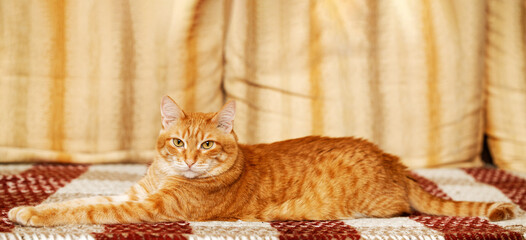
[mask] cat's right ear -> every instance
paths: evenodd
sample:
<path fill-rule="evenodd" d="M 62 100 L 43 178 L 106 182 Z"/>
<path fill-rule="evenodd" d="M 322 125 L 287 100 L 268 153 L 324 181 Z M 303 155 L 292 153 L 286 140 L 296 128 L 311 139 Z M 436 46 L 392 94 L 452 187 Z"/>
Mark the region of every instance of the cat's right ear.
<path fill-rule="evenodd" d="M 168 96 L 164 96 L 161 101 L 161 107 L 162 123 L 163 129 L 166 129 L 176 121 L 180 119 L 185 117 L 185 114 L 183 110 L 177 105 L 173 99 Z"/>

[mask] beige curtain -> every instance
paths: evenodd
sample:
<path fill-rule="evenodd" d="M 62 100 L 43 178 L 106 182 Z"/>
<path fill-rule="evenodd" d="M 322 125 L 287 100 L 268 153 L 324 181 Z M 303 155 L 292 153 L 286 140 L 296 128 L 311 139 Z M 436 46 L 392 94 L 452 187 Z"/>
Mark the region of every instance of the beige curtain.
<path fill-rule="evenodd" d="M 398 155 L 411 167 L 478 165 L 484 130 L 490 134 L 492 152 L 500 155 L 499 159 L 510 159 L 510 149 L 497 152 L 498 141 L 511 138 L 496 133 L 514 134 L 514 160 L 521 159 L 519 151 L 526 143 L 520 141 L 520 130 L 496 130 L 505 127 L 511 129 L 520 128 L 521 118 L 518 114 L 512 126 L 492 115 L 510 104 L 506 93 L 498 94 L 491 82 L 506 76 L 506 81 L 518 90 L 524 88 L 524 59 L 516 56 L 524 53 L 524 5 L 518 0 L 503 2 L 495 0 L 482 1 L 418 0 L 394 1 L 344 0 L 285 0 L 83 1 L 0 1 L 0 109 L 4 114 L 0 115 L 0 161 L 48 161 L 81 162 L 148 161 L 151 156 L 159 125 L 158 103 L 161 95 L 169 94 L 188 111 L 216 111 L 226 98 L 238 101 L 235 129 L 243 143 L 267 142 L 308 135 L 355 136 L 370 139 L 387 151 Z M 520 60 L 512 70 L 499 70 L 509 68 L 510 54 Z M 515 102 L 524 109 L 526 104 L 523 100 Z M 510 37 L 500 31 L 513 31 Z M 514 9 L 510 15 L 504 5 Z M 508 115 L 521 107 L 510 108 Z"/>
<path fill-rule="evenodd" d="M 18 1 L 2 0 L 0 7 L 0 161 L 112 162 L 117 161 L 149 161 L 153 155 L 154 143 L 160 128 L 159 111 L 159 102 L 162 95 L 169 94 L 188 110 L 212 111 L 220 107 L 223 100 L 221 89 L 224 24 L 224 7 L 221 1 L 107 1 Z"/>
<path fill-rule="evenodd" d="M 488 32 L 487 37 L 488 45 L 486 53 L 487 75 L 486 91 L 487 95 L 487 112 L 486 116 L 487 122 L 486 128 L 490 149 L 495 162 L 499 167 L 510 170 L 517 170 L 526 172 L 526 0 L 510 0 L 508 1 L 490 1 L 488 9 Z"/>
<path fill-rule="evenodd" d="M 485 5 L 483 1 L 327 1 L 281 0 L 247 1 L 234 1 L 232 8 L 236 15 L 231 17 L 226 45 L 225 88 L 228 97 L 238 100 L 237 131 L 241 139 L 248 142 L 267 142 L 313 134 L 336 136 L 356 136 L 370 139 L 387 151 L 401 156 L 404 162 L 414 167 L 437 166 L 456 164 L 477 165 L 483 132 L 483 63 L 485 39 Z"/>

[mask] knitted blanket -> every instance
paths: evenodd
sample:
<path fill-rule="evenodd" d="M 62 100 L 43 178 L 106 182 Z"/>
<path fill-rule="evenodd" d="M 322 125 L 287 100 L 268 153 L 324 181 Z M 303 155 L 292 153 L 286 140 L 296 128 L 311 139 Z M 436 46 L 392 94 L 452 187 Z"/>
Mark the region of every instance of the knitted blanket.
<path fill-rule="evenodd" d="M 14 224 L 7 219 L 7 212 L 13 207 L 21 205 L 34 205 L 44 202 L 53 202 L 75 198 L 99 195 L 111 195 L 123 193 L 144 175 L 147 166 L 142 164 L 81 165 L 36 164 L 0 165 L 0 239 L 108 239 L 112 238 L 127 239 L 354 239 L 526 239 L 526 174 L 485 168 L 449 169 L 429 169 L 413 170 L 414 176 L 426 190 L 440 197 L 458 200 L 483 201 L 502 201 L 515 203 L 522 209 L 518 218 L 494 223 L 479 217 L 445 217 L 417 214 L 401 217 L 384 219 L 365 218 L 361 219 L 321 221 L 233 222 L 180 222 L 149 224 L 85 225 L 73 225 L 50 228 L 44 227 L 40 228 L 26 227 Z"/>

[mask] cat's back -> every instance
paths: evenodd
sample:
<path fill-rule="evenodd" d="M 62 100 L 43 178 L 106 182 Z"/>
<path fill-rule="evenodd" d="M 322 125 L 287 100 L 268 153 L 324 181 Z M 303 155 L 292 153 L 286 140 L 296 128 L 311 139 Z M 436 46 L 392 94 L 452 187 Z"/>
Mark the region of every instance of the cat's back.
<path fill-rule="evenodd" d="M 247 160 L 258 162 L 284 162 L 292 164 L 319 163 L 327 161 L 332 161 L 342 157 L 346 159 L 349 164 L 352 161 L 361 161 L 370 158 L 377 158 L 384 153 L 374 144 L 364 139 L 351 137 L 344 137 L 336 138 L 316 136 L 309 136 L 305 137 L 292 139 L 266 144 L 244 145 L 240 146 L 243 151 L 247 153 Z"/>
<path fill-rule="evenodd" d="M 240 148 L 244 152 L 245 160 L 251 168 L 250 171 L 254 171 L 260 174 L 259 178 L 273 178 L 274 180 L 299 181 L 305 177 L 314 177 L 325 176 L 331 179 L 338 178 L 344 178 L 350 175 L 359 175 L 363 177 L 367 176 L 371 177 L 381 175 L 386 176 L 393 173 L 403 171 L 404 167 L 400 163 L 397 157 L 385 153 L 374 144 L 363 139 L 350 137 L 335 138 L 315 136 L 304 137 L 266 144 L 246 145 L 241 145 Z"/>

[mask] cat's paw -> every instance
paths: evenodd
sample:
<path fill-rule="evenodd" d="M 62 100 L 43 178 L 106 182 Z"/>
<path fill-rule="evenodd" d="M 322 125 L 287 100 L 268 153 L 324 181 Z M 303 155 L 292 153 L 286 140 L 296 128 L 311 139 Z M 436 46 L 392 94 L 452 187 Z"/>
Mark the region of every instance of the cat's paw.
<path fill-rule="evenodd" d="M 8 217 L 11 221 L 22 225 L 31 226 L 41 226 L 43 225 L 38 211 L 35 207 L 27 206 L 23 206 L 21 207 L 16 207 L 12 209 L 8 212 Z"/>

